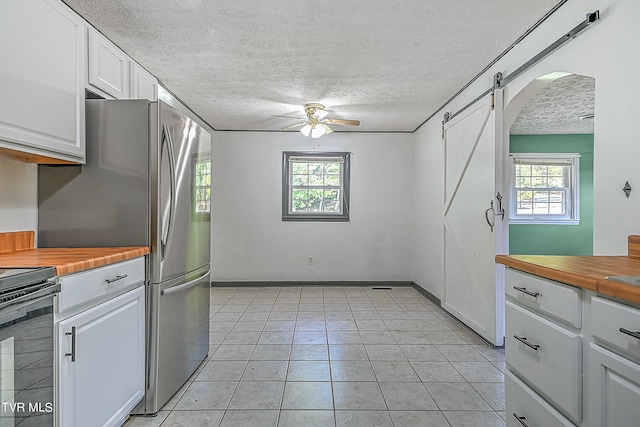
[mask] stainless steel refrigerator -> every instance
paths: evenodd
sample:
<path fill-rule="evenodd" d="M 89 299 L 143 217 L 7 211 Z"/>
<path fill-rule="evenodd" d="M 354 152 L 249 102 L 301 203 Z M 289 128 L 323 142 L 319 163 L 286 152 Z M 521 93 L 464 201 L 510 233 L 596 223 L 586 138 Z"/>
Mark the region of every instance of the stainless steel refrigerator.
<path fill-rule="evenodd" d="M 181 387 L 207 355 L 209 346 L 210 229 L 210 208 L 211 137 L 201 126 L 165 103 L 142 100 L 86 100 L 87 163 L 83 165 L 61 166 L 38 166 L 38 246 L 46 247 L 151 246 L 147 269 L 146 395 L 135 413 L 155 414 Z"/>

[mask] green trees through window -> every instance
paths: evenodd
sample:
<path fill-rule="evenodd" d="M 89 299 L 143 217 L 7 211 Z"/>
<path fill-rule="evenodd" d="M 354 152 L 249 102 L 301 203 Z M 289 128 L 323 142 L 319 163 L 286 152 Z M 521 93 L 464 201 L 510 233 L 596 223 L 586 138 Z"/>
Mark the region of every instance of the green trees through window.
<path fill-rule="evenodd" d="M 194 160 L 194 176 L 193 189 L 194 193 L 193 204 L 194 202 L 193 211 L 194 215 L 209 215 L 211 211 L 211 161 L 210 157 L 196 157 Z"/>
<path fill-rule="evenodd" d="M 513 153 L 511 157 L 512 161 L 512 185 L 510 219 L 512 223 L 537 223 L 544 222 L 563 223 L 579 221 L 579 182 L 578 178 L 579 164 L 579 154 L 557 153 Z"/>

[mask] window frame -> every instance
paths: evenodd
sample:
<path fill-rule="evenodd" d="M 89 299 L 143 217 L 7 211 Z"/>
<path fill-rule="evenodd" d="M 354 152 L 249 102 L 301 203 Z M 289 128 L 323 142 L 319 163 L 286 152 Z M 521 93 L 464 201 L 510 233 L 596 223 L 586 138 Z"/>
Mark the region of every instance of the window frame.
<path fill-rule="evenodd" d="M 580 177 L 579 173 L 580 165 L 579 161 L 581 156 L 579 153 L 512 153 L 509 155 L 510 165 L 510 216 L 509 220 L 510 224 L 547 224 L 570 225 L 578 225 L 580 221 Z M 551 166 L 553 163 L 570 162 L 571 170 L 568 175 L 569 187 L 564 187 L 566 193 L 567 193 L 565 210 L 568 212 L 562 215 L 546 214 L 517 214 L 517 191 L 521 188 L 516 188 L 516 166 L 518 161 L 527 161 L 548 162 Z M 535 191 L 535 187 L 520 187 L 523 188 L 530 188 Z M 542 188 L 541 190 L 550 190 L 550 188 Z"/>
<path fill-rule="evenodd" d="M 297 151 L 284 151 L 282 159 L 282 221 L 304 221 L 327 222 L 348 222 L 350 219 L 350 159 L 351 153 L 347 152 L 319 152 Z M 341 212 L 328 212 L 324 213 L 320 212 L 293 212 L 291 209 L 293 187 L 291 181 L 292 177 L 291 170 L 295 158 L 308 158 L 310 162 L 316 159 L 333 159 L 337 158 L 341 159 L 342 164 L 341 179 L 341 194 L 340 198 Z M 309 163 L 307 162 L 301 161 L 301 163 Z"/>
<path fill-rule="evenodd" d="M 196 153 L 192 155 L 192 169 L 193 173 L 192 180 L 192 202 L 191 209 L 192 219 L 199 221 L 210 221 L 211 216 L 212 188 L 212 181 L 213 177 L 212 172 L 212 159 L 210 155 L 204 155 L 201 153 Z M 198 189 L 209 189 L 209 211 L 197 211 L 198 197 Z M 197 181 L 198 175 L 198 171 L 197 164 L 209 163 L 209 185 L 198 185 Z"/>

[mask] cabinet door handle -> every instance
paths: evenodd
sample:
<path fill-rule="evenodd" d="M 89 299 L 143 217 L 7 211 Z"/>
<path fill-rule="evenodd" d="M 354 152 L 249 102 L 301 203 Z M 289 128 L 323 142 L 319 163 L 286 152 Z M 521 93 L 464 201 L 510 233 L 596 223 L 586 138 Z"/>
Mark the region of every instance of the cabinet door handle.
<path fill-rule="evenodd" d="M 70 356 L 71 358 L 71 362 L 75 362 L 76 358 L 76 327 L 72 325 L 71 332 L 66 332 L 65 335 L 70 336 L 71 336 L 71 351 L 70 353 L 66 353 L 65 356 Z"/>
<path fill-rule="evenodd" d="M 128 277 L 128 274 L 122 274 L 124 275 L 119 275 L 113 278 L 109 279 L 105 279 L 106 283 L 110 284 L 111 283 L 121 280 Z"/>
<path fill-rule="evenodd" d="M 514 286 L 514 289 L 536 298 L 539 296 L 541 296 L 541 293 L 536 292 L 532 292 L 523 287 Z"/>
<path fill-rule="evenodd" d="M 520 416 L 516 413 L 514 411 L 513 415 L 520 423 L 521 425 L 525 427 L 529 427 L 527 423 L 525 421 L 526 417 L 522 416 Z"/>
<path fill-rule="evenodd" d="M 531 344 L 527 339 L 526 337 L 522 337 L 515 335 L 514 334 L 514 338 L 527 346 L 532 349 L 536 351 L 540 348 L 540 345 L 535 344 Z"/>
<path fill-rule="evenodd" d="M 620 332 L 627 335 L 631 336 L 637 339 L 640 339 L 640 332 L 636 332 L 628 330 L 624 328 L 620 328 L 619 331 Z"/>

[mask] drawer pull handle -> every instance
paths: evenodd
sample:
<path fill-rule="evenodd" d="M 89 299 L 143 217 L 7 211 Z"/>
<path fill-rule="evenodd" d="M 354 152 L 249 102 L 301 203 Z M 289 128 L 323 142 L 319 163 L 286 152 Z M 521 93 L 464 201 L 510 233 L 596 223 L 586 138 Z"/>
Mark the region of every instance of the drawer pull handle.
<path fill-rule="evenodd" d="M 514 334 L 514 338 L 532 349 L 536 351 L 540 348 L 540 345 L 535 344 L 531 344 L 527 339 L 526 337 L 522 337 L 515 335 Z"/>
<path fill-rule="evenodd" d="M 524 420 L 527 418 L 523 416 L 519 416 L 517 413 L 513 413 L 513 416 L 519 421 L 521 425 L 525 427 L 529 427 L 527 423 Z"/>
<path fill-rule="evenodd" d="M 69 353 L 65 353 L 65 356 L 70 356 L 71 358 L 71 362 L 75 362 L 76 358 L 76 327 L 72 325 L 71 332 L 66 332 L 65 335 L 70 336 L 71 336 L 71 352 Z"/>
<path fill-rule="evenodd" d="M 523 287 L 520 287 L 514 286 L 514 289 L 518 291 L 522 292 L 535 298 L 536 298 L 539 296 L 541 296 L 541 293 L 536 292 L 532 292 Z"/>
<path fill-rule="evenodd" d="M 620 332 L 627 335 L 631 336 L 637 339 L 640 339 L 640 332 L 635 332 L 628 330 L 624 328 L 620 328 L 619 331 Z"/>
<path fill-rule="evenodd" d="M 120 280 L 121 280 L 128 277 L 128 274 L 122 274 L 124 275 L 119 275 L 114 278 L 104 280 L 109 284 Z"/>

